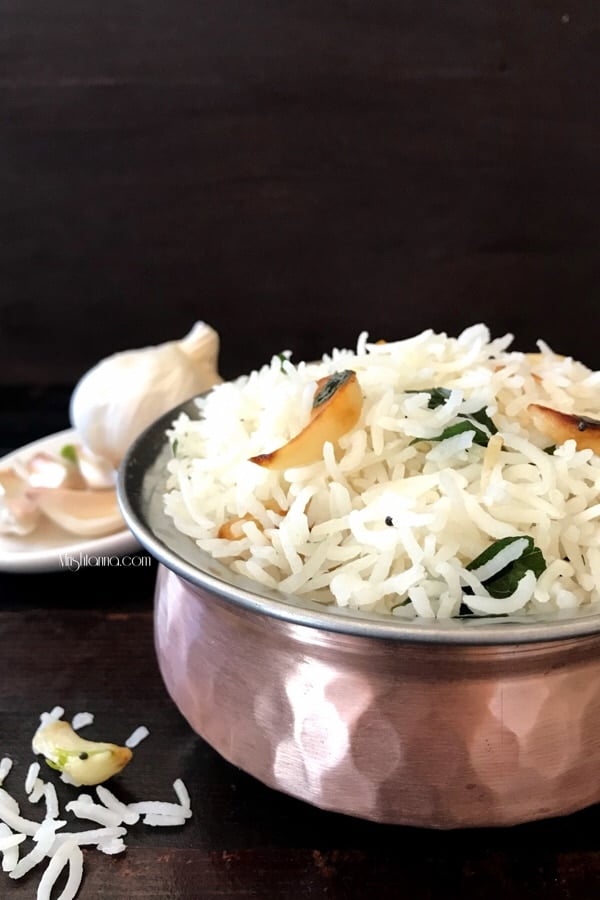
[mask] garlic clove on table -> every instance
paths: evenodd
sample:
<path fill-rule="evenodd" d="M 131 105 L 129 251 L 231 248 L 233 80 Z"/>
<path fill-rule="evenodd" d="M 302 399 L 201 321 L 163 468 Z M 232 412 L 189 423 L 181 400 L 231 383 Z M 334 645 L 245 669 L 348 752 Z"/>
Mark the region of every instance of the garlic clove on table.
<path fill-rule="evenodd" d="M 50 767 L 65 773 L 78 785 L 97 785 L 119 773 L 133 757 L 132 751 L 127 747 L 105 742 L 96 742 L 83 739 L 75 732 L 70 724 L 63 720 L 55 720 L 37 730 L 32 741 L 32 749 L 35 754 L 43 755 Z"/>

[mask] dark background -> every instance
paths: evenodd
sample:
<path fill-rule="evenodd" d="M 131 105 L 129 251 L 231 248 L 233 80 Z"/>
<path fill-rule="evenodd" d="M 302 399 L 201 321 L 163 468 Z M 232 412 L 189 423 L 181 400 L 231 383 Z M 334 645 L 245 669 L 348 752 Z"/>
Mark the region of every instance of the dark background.
<path fill-rule="evenodd" d="M 0 384 L 69 385 L 100 358 L 116 350 L 178 338 L 199 318 L 214 326 L 222 336 L 221 371 L 227 377 L 243 372 L 285 348 L 297 359 L 354 343 L 363 329 L 375 339 L 404 337 L 429 326 L 452 333 L 481 320 L 496 334 L 512 331 L 517 349 L 529 349 L 540 336 L 557 350 L 598 366 L 596 310 L 600 277 L 600 91 L 600 8 L 597 0 L 243 0 L 218 0 L 212 3 L 158 0 L 1 0 L 0 48 Z"/>

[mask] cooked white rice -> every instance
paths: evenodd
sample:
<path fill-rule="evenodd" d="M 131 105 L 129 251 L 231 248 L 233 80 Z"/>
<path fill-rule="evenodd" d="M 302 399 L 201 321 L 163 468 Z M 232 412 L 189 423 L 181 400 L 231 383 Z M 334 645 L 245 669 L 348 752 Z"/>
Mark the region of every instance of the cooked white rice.
<path fill-rule="evenodd" d="M 169 463 L 165 510 L 179 530 L 196 540 L 199 547 L 262 585 L 322 603 L 404 617 L 451 618 L 466 611 L 478 615 L 549 612 L 580 607 L 600 601 L 600 458 L 591 450 L 578 450 L 573 439 L 548 452 L 551 440 L 534 428 L 528 406 L 533 403 L 596 419 L 600 416 L 600 375 L 574 359 L 558 356 L 541 340 L 535 355 L 510 350 L 512 334 L 494 339 L 482 323 L 453 338 L 430 330 L 396 343 L 372 343 L 363 332 L 355 350 L 335 349 L 316 363 L 295 363 L 277 356 L 257 372 L 217 386 L 196 401 L 202 416 L 197 422 L 182 413 L 167 433 L 176 453 Z M 364 397 L 360 422 L 334 446 L 326 442 L 321 460 L 306 466 L 276 472 L 248 461 L 254 456 L 275 450 L 297 435 L 308 422 L 317 379 L 344 369 L 355 371 Z M 522 571 L 509 596 L 498 598 L 486 586 L 487 580 L 512 563 L 526 543 L 510 544 L 500 555 L 471 571 L 467 566 L 500 539 L 530 537 L 546 563 L 544 572 Z M 492 419 L 497 435 L 482 426 L 488 446 L 478 446 L 471 430 L 436 440 L 445 430 L 482 410 Z M 216 536 L 223 523 L 246 516 L 255 518 L 242 523 L 243 538 L 234 540 Z M 432 388 L 446 388 L 447 400 L 431 409 Z"/>
<path fill-rule="evenodd" d="M 125 741 L 125 746 L 131 749 L 136 747 L 145 739 L 149 736 L 149 729 L 145 726 L 138 726 Z"/>
<path fill-rule="evenodd" d="M 92 713 L 84 711 L 85 712 L 80 712 L 74 715 L 71 724 L 73 729 L 77 731 L 84 727 L 93 724 L 94 720 L 94 716 Z"/>
<path fill-rule="evenodd" d="M 12 761 L 9 757 L 4 757 L 0 759 L 0 786 L 2 786 L 3 782 L 10 772 L 12 765 Z"/>
<path fill-rule="evenodd" d="M 25 783 L 25 791 L 29 796 L 32 792 L 38 779 L 38 775 L 40 770 L 40 764 L 37 762 L 33 762 L 29 767 Z"/>

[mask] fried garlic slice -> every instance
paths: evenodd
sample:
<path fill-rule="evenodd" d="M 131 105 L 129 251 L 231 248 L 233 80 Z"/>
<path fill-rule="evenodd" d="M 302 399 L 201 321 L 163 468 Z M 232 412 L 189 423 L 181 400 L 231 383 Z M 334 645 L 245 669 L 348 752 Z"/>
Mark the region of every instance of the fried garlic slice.
<path fill-rule="evenodd" d="M 570 439 L 574 440 L 578 450 L 591 449 L 596 453 L 600 453 L 600 421 L 584 416 L 569 414 L 538 404 L 529 404 L 528 409 L 534 427 L 551 440 L 553 444 L 560 445 Z"/>
<path fill-rule="evenodd" d="M 312 464 L 321 458 L 323 447 L 326 442 L 335 443 L 355 426 L 359 419 L 362 409 L 362 393 L 355 371 L 345 370 L 319 380 L 316 387 L 310 421 L 303 430 L 283 446 L 274 451 L 253 457 L 249 461 L 272 470 L 280 470 Z"/>

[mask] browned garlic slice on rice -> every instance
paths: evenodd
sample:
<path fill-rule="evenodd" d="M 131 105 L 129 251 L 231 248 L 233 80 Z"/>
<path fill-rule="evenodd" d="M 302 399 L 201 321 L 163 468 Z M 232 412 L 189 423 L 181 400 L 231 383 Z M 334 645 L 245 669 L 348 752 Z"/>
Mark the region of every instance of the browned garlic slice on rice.
<path fill-rule="evenodd" d="M 566 413 L 538 404 L 529 404 L 528 409 L 534 427 L 558 446 L 570 439 L 575 441 L 578 450 L 591 449 L 596 453 L 600 453 L 600 421 L 584 416 Z"/>
<path fill-rule="evenodd" d="M 107 780 L 120 772 L 132 758 L 133 754 L 129 748 L 110 743 L 89 741 L 80 737 L 68 722 L 61 720 L 55 720 L 37 730 L 32 741 L 32 748 L 34 753 L 43 755 L 50 767 L 62 772 L 79 785 L 97 785 Z"/>
<path fill-rule="evenodd" d="M 287 443 L 274 451 L 252 457 L 250 461 L 269 469 L 280 470 L 312 464 L 321 458 L 323 446 L 327 442 L 335 443 L 357 424 L 362 410 L 362 393 L 355 371 L 345 370 L 322 378 L 317 383 L 310 420 L 304 429 Z"/>

